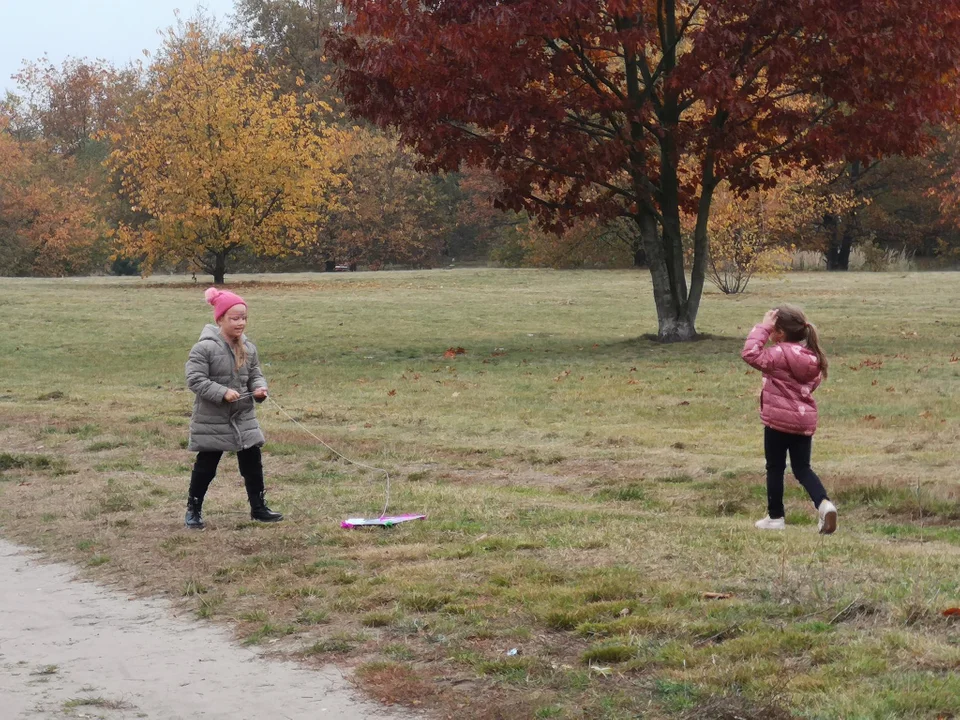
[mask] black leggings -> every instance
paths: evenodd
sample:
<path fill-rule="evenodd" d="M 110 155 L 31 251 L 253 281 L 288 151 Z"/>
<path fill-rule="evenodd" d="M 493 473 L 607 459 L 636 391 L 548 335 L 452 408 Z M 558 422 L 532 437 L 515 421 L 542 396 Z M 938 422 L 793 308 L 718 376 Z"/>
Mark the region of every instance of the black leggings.
<path fill-rule="evenodd" d="M 766 481 L 768 505 L 768 516 L 772 519 L 783 518 L 785 513 L 783 504 L 784 482 L 787 456 L 789 452 L 792 472 L 807 492 L 816 507 L 824 500 L 828 499 L 826 492 L 819 478 L 810 466 L 813 437 L 786 433 L 764 426 L 764 445 L 766 464 Z"/>
<path fill-rule="evenodd" d="M 264 490 L 264 484 L 261 453 L 260 447 L 254 447 L 238 451 L 237 456 L 240 473 L 243 477 L 249 501 L 253 504 L 260 498 Z M 221 451 L 200 451 L 197 455 L 192 473 L 189 492 L 190 497 L 197 498 L 202 502 L 208 488 L 215 477 L 219 463 L 223 454 Z"/>

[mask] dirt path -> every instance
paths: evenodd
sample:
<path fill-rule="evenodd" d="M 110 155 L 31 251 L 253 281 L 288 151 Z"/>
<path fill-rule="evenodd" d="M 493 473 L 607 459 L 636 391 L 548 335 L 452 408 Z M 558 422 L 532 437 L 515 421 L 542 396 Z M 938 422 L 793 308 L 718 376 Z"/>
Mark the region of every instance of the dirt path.
<path fill-rule="evenodd" d="M 0 717 L 6 719 L 83 718 L 171 720 L 208 719 L 243 720 L 335 718 L 339 720 L 409 720 L 414 716 L 358 699 L 334 667 L 317 673 L 291 663 L 264 659 L 251 650 L 236 647 L 222 629 L 173 616 L 169 604 L 161 600 L 130 600 L 93 584 L 74 580 L 75 572 L 69 565 L 33 563 L 27 549 L 0 540 Z"/>

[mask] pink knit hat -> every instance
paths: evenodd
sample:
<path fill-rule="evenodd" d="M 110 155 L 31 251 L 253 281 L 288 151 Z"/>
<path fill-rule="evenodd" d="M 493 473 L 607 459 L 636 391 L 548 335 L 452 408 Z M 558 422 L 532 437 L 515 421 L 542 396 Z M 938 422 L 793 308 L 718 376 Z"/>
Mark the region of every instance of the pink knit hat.
<path fill-rule="evenodd" d="M 214 307 L 214 312 L 215 320 L 219 321 L 224 314 L 232 307 L 238 304 L 247 305 L 242 297 L 231 292 L 212 287 L 205 290 L 205 297 L 207 302 Z"/>

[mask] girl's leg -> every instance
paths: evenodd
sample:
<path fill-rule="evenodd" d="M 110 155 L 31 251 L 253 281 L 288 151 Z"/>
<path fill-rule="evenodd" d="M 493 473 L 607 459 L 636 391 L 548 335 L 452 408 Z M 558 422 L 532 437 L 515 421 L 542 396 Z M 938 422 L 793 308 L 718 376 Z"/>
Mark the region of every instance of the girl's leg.
<path fill-rule="evenodd" d="M 826 491 L 820 479 L 811 467 L 812 437 L 808 436 L 794 435 L 791 439 L 789 451 L 791 467 L 794 475 L 807 492 L 815 506 L 819 508 L 821 502 L 828 499 Z"/>
<path fill-rule="evenodd" d="M 258 446 L 237 452 L 237 458 L 240 473 L 244 480 L 245 486 L 251 505 L 264 493 L 264 483 L 261 451 Z"/>
<path fill-rule="evenodd" d="M 277 522 L 283 519 L 283 514 L 272 511 L 266 504 L 261 451 L 259 447 L 254 447 L 246 450 L 239 451 L 237 455 L 240 472 L 243 477 L 251 509 L 251 519 L 264 522 Z"/>
<path fill-rule="evenodd" d="M 201 451 L 197 455 L 191 477 L 185 520 L 185 526 L 189 529 L 196 529 L 201 530 L 205 527 L 202 517 L 202 505 L 207 490 L 215 476 L 222 453 L 218 451 Z"/>
<path fill-rule="evenodd" d="M 215 477 L 218 465 L 223 453 L 219 451 L 202 451 L 197 453 L 197 457 L 192 472 L 189 493 L 190 497 L 202 502 L 209 486 Z"/>
<path fill-rule="evenodd" d="M 764 447 L 766 463 L 766 481 L 768 505 L 768 517 L 772 519 L 779 519 L 784 517 L 783 493 L 784 489 L 784 479 L 789 441 L 789 435 L 765 426 L 764 431 Z"/>

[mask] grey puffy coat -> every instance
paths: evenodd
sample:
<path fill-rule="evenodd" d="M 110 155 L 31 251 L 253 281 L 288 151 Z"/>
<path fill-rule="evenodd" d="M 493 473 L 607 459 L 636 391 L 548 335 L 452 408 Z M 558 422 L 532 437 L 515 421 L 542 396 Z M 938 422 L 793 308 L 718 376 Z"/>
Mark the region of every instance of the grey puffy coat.
<path fill-rule="evenodd" d="M 231 403 L 222 400 L 229 388 L 243 394 L 268 386 L 260 369 L 257 348 L 243 336 L 247 357 L 246 363 L 237 371 L 234 353 L 216 325 L 209 324 L 204 327 L 199 340 L 192 348 L 185 366 L 187 386 L 196 395 L 190 426 L 189 451 L 239 451 L 264 444 L 264 437 L 256 417 L 254 400 L 251 396 Z"/>

